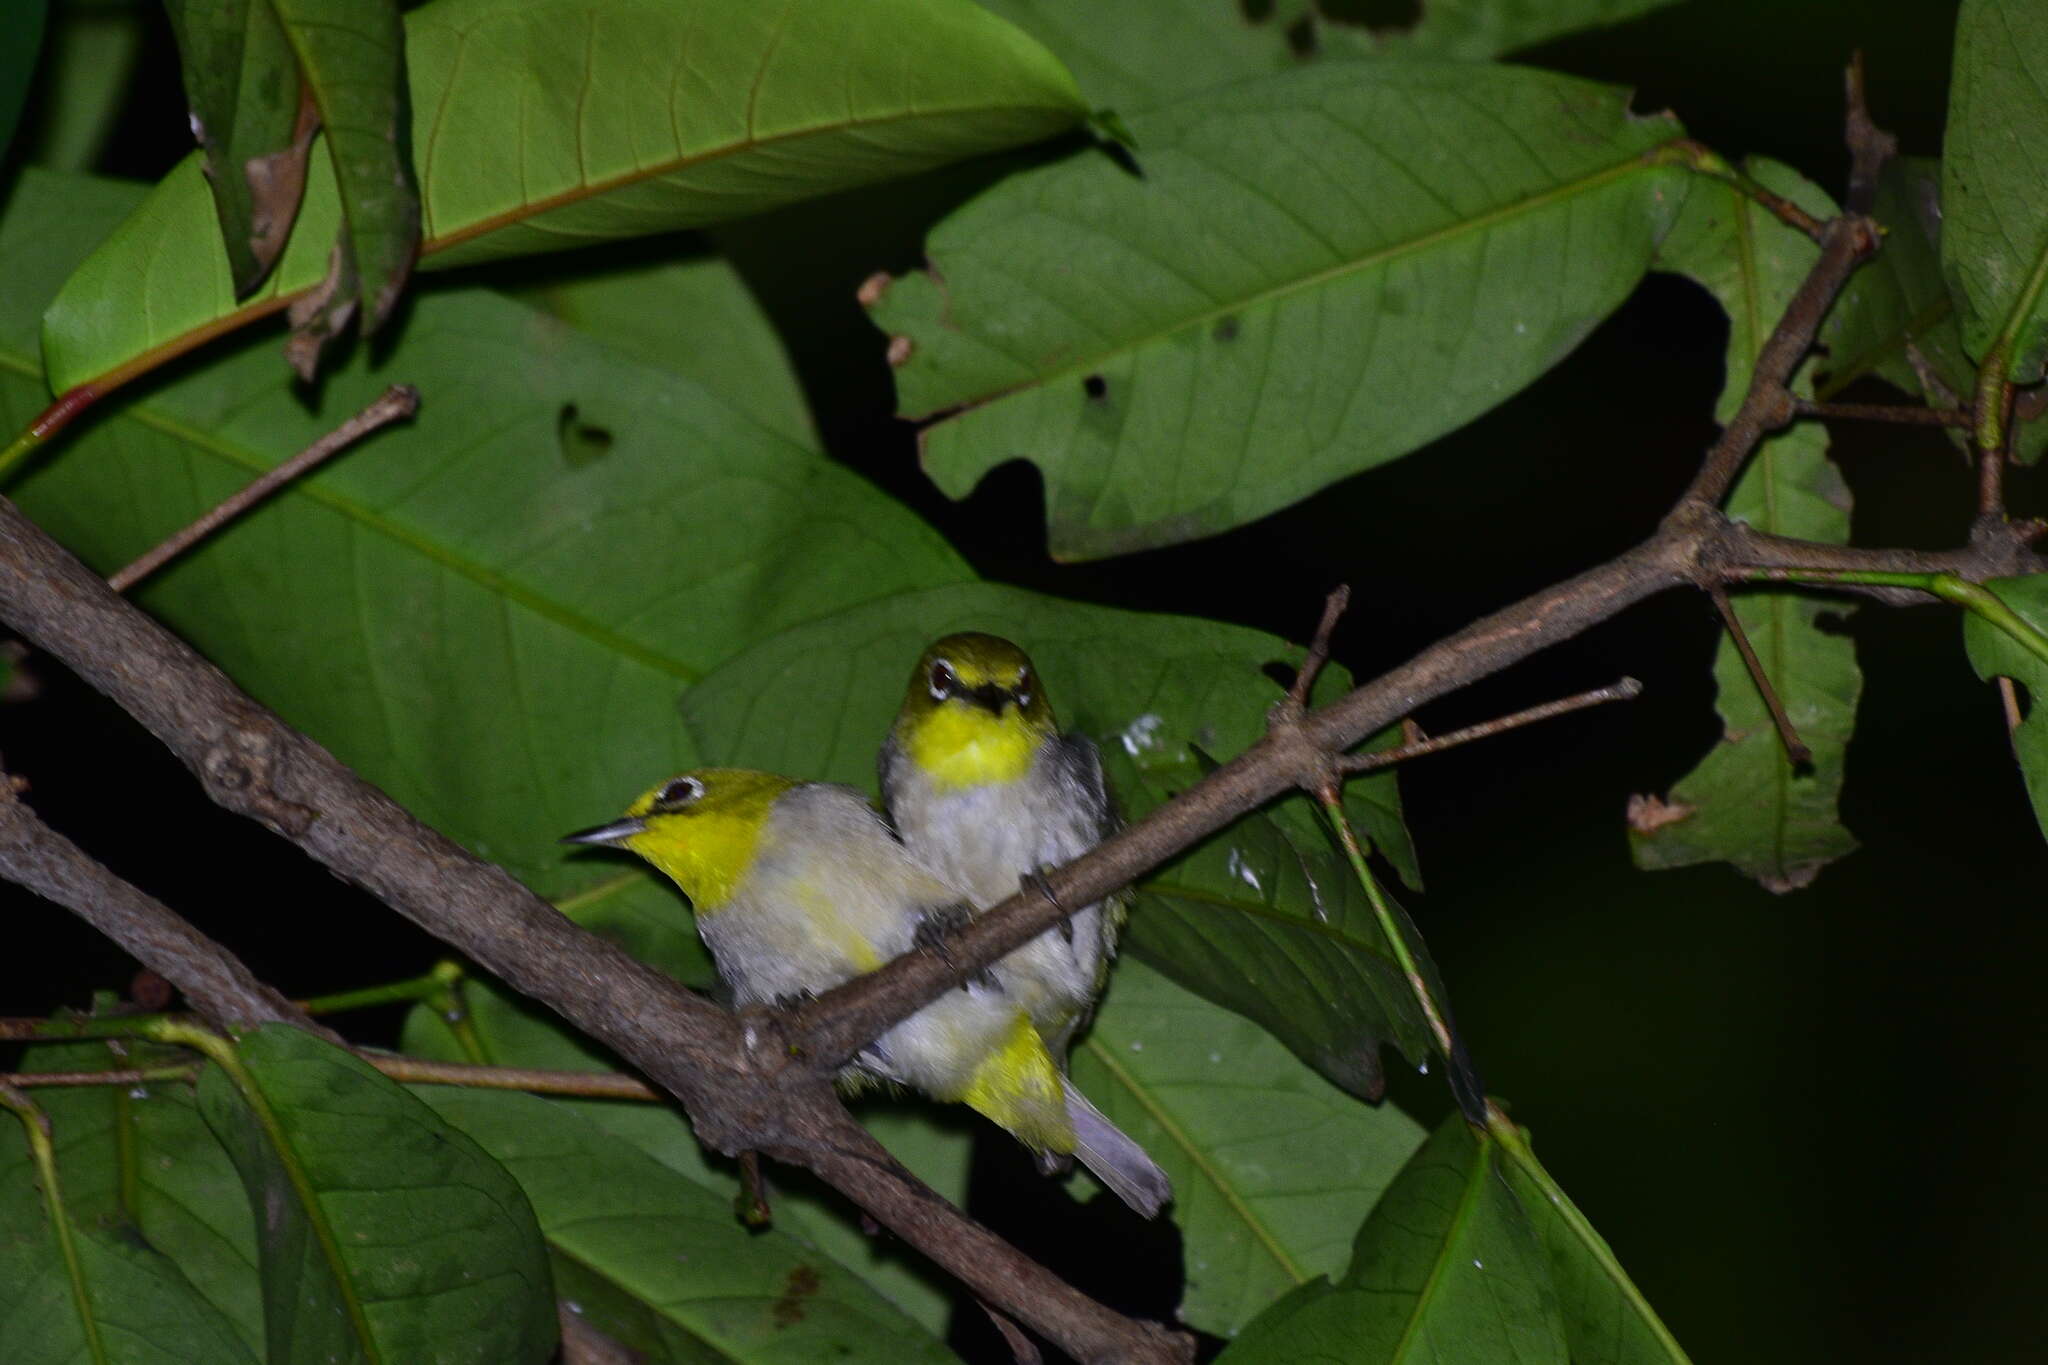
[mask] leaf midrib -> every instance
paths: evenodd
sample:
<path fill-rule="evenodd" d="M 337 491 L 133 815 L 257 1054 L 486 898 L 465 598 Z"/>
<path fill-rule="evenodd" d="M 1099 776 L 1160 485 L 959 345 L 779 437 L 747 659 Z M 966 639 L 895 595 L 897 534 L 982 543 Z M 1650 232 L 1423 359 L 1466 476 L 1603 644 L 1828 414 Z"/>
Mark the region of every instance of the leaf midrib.
<path fill-rule="evenodd" d="M 1441 1287 L 1451 1258 L 1451 1249 L 1463 1234 L 1471 1218 L 1481 1183 L 1490 1172 L 1489 1139 L 1475 1138 L 1478 1145 L 1472 1170 L 1465 1183 L 1458 1207 L 1445 1231 L 1427 1279 L 1418 1293 L 1404 1330 L 1390 1357 L 1394 1361 L 1405 1360 L 1419 1330 L 1426 1311 Z"/>
<path fill-rule="evenodd" d="M 498 571 L 443 546 L 313 478 L 297 480 L 279 494 L 280 498 L 304 497 L 411 552 L 606 649 L 691 685 L 699 680 L 701 672 L 680 661 L 633 641 Z M 131 420 L 164 434 L 185 447 L 254 474 L 267 473 L 273 466 L 260 458 L 136 402 L 117 414 L 117 420 Z M 44 377 L 40 367 L 0 349 L 0 367 L 41 382 Z"/>
<path fill-rule="evenodd" d="M 918 416 L 941 413 L 937 421 L 946 422 L 976 407 L 1100 369 L 1106 361 L 1168 341 L 1176 335 L 1300 293 L 1318 289 L 1349 274 L 1391 263 L 1472 234 L 1485 232 L 1525 214 L 1534 213 L 1564 199 L 1593 190 L 1636 171 L 1654 172 L 1676 169 L 1658 161 L 1654 153 L 1683 135 L 1675 132 L 1663 142 L 1630 154 L 1624 161 L 1566 183 L 1454 223 L 1199 312 L 1189 313 L 1159 328 L 1102 349 L 1056 370 L 1044 371 L 1018 383 L 967 395 Z"/>
<path fill-rule="evenodd" d="M 1082 1045 L 1166 1133 L 1173 1144 L 1183 1152 L 1252 1235 L 1256 1243 L 1269 1254 L 1284 1275 L 1295 1285 L 1307 1282 L 1308 1274 L 1297 1264 L 1275 1234 L 1244 1197 L 1188 1135 L 1144 1084 L 1119 1062 L 1101 1040 L 1102 1025 L 1099 1019 Z"/>

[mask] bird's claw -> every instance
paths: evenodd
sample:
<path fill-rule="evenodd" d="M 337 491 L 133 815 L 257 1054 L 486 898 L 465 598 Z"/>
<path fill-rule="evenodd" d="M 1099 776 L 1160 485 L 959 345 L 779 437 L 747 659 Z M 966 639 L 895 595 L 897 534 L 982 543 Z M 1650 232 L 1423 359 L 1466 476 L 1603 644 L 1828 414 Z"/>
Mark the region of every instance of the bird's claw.
<path fill-rule="evenodd" d="M 936 955 L 950 967 L 955 967 L 951 946 L 951 937 L 970 923 L 973 917 L 972 908 L 964 903 L 926 910 L 919 918 L 913 933 L 914 948 Z M 962 990 L 971 984 L 993 985 L 993 979 L 985 968 L 961 983 Z"/>
<path fill-rule="evenodd" d="M 1074 932 L 1070 914 L 1053 891 L 1047 878 L 1039 870 L 1025 872 L 1019 880 L 1022 888 L 1036 893 L 1055 908 L 1061 918 L 1058 926 L 1064 942 L 1071 944 Z"/>

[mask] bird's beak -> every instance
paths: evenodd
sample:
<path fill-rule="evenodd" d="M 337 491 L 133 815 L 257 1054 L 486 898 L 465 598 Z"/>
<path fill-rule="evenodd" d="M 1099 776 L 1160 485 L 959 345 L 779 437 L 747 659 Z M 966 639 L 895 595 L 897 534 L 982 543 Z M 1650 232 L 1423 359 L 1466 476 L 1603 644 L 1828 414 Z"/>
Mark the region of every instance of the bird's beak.
<path fill-rule="evenodd" d="M 591 845 L 616 845 L 646 830 L 646 821 L 639 817 L 627 817 L 563 836 L 559 842 L 566 844 Z"/>

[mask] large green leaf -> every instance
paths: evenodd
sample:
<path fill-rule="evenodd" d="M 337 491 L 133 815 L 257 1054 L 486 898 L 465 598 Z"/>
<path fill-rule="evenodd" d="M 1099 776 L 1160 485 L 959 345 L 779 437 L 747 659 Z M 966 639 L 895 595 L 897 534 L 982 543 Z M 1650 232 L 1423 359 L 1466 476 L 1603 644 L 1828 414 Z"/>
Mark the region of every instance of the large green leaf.
<path fill-rule="evenodd" d="M 46 1180 L 24 1138 L 24 1126 L 38 1122 L 35 1115 L 0 1115 L 0 1355 L 10 1365 L 185 1365 L 196 1360 L 232 1365 L 256 1360 L 227 1318 L 164 1255 L 122 1227 L 106 1226 L 68 1198 L 74 1172 L 86 1175 L 88 1209 L 114 1164 L 95 1150 L 96 1131 L 68 1132 L 77 1104 L 60 1102 L 50 1121 L 57 1181 Z"/>
<path fill-rule="evenodd" d="M 438 0 L 405 16 L 414 144 L 424 215 L 423 268 L 457 265 L 699 225 L 1039 138 L 1072 124 L 1084 110 L 1070 77 L 1041 46 L 964 0 L 873 0 L 857 6 L 714 0 L 683 6 L 647 0 Z M 111 372 L 143 368 L 280 305 L 324 278 L 340 222 L 332 167 L 316 156 L 292 241 L 264 287 L 239 305 L 197 155 L 173 171 L 68 282 L 49 312 L 44 346 L 51 384 L 60 390 Z"/>
<path fill-rule="evenodd" d="M 729 399 L 757 422 L 796 443 L 815 448 L 819 442 L 807 404 L 780 338 L 738 272 L 721 257 L 698 258 L 590 269 L 541 281 L 511 291 L 513 296 L 652 366 L 672 369 Z M 610 443 L 610 432 L 586 427 L 582 437 L 597 450 Z"/>
<path fill-rule="evenodd" d="M 940 1343 L 864 1282 L 779 1224 L 763 1234 L 749 1229 L 736 1216 L 732 1200 L 686 1178 L 566 1105 L 517 1094 L 425 1086 L 416 1093 L 508 1169 L 529 1197 L 554 1254 L 559 1291 L 587 1320 L 616 1340 L 660 1362 L 738 1361 L 801 1364 L 820 1360 L 937 1362 L 953 1359 Z"/>
<path fill-rule="evenodd" d="M 2030 705 L 2022 723 L 2012 732 L 2014 750 L 2042 831 L 2048 836 L 2048 662 L 1974 612 L 1964 617 L 1964 636 L 1970 659 L 1981 678 L 2007 677 L 2024 686 Z M 2048 574 L 1988 581 L 1985 585 L 2033 630 L 2048 638 Z"/>
<path fill-rule="evenodd" d="M 1191 744 L 1228 758 L 1258 739 L 1277 692 L 1260 667 L 1291 652 L 1271 636 L 1220 623 L 1083 606 L 994 585 L 965 585 L 877 600 L 783 633 L 732 660 L 684 694 L 683 712 L 704 751 L 718 760 L 865 785 L 872 781 L 874 755 L 901 701 L 907 673 L 928 641 L 955 630 L 982 629 L 1014 639 L 1031 653 L 1064 724 L 1097 740 L 1128 817 L 1140 816 L 1201 775 Z M 1392 1038 L 1415 1060 L 1426 1054 L 1427 1032 L 1406 983 L 1351 878 L 1300 798 L 1239 823 L 1142 881 L 1125 942 L 1186 987 L 1259 1021 L 1330 1078 L 1359 1093 L 1378 1094 L 1380 1042 Z M 1389 774 L 1349 788 L 1353 818 L 1413 882 L 1413 860 Z M 1332 691 L 1345 684 L 1341 669 L 1323 679 Z"/>
<path fill-rule="evenodd" d="M 2048 10 L 2033 0 L 1965 0 L 1959 20 L 1942 165 L 1942 261 L 1960 310 L 1963 337 L 1972 357 L 2002 366 L 2013 383 L 2030 384 L 2042 378 L 2044 357 L 2048 357 Z"/>
<path fill-rule="evenodd" d="M 217 1063 L 201 1073 L 199 1108 L 239 1170 L 258 1225 L 269 1359 L 273 1361 L 474 1362 L 491 1365 L 546 1361 L 557 1344 L 553 1285 L 535 1216 L 516 1182 L 483 1150 L 401 1087 L 348 1053 L 296 1029 L 270 1024 L 237 1044 L 241 1075 L 232 1080 Z"/>
<path fill-rule="evenodd" d="M 1235 1365 L 1315 1359 L 1337 1362 L 1504 1362 L 1563 1365 L 1570 1359 L 1560 1310 L 1543 1249 L 1503 1170 L 1499 1146 L 1453 1114 L 1412 1158 L 1358 1233 L 1355 1258 L 1341 1281 L 1300 1290 L 1248 1327 L 1221 1359 Z"/>
<path fill-rule="evenodd" d="M 1505 1151 L 1500 1166 L 1509 1185 L 1515 1191 L 1547 1257 L 1551 1283 L 1557 1297 L 1573 1365 L 1689 1365 L 1689 1358 L 1640 1295 L 1603 1239 L 1539 1174 L 1533 1154 L 1525 1144 L 1520 1151 Z"/>
<path fill-rule="evenodd" d="M 1723 636 L 1714 665 L 1724 732 L 1697 768 L 1672 789 L 1665 820 L 1636 821 L 1630 839 L 1639 865 L 1659 869 L 1725 859 L 1777 892 L 1804 886 L 1828 863 L 1856 846 L 1836 811 L 1861 682 L 1851 639 L 1819 629 L 1820 616 L 1846 610 L 1838 603 L 1785 590 L 1748 593 L 1736 598 L 1736 613 L 1800 736 L 1813 753 L 1810 767 L 1795 770 L 1734 642 Z M 1731 188 L 1715 185 L 1697 191 L 1664 251 L 1663 265 L 1688 274 L 1714 293 L 1731 319 L 1726 377 L 1717 414 L 1724 420 L 1739 406 L 1763 344 L 1818 253 L 1813 243 Z M 1825 431 L 1811 422 L 1765 440 L 1727 499 L 1727 514 L 1766 533 L 1841 544 L 1849 536 L 1848 490 L 1826 458 Z M 1834 211 L 1822 191 L 1774 162 L 1751 167 L 1757 179 L 1822 217 Z M 1797 389 L 1810 394 L 1810 382 L 1802 376 Z"/>
<path fill-rule="evenodd" d="M 952 1305 L 951 1285 L 919 1259 L 905 1254 L 898 1242 L 862 1233 L 860 1216 L 844 1197 L 799 1172 L 769 1168 L 774 1227 L 833 1259 L 841 1275 L 855 1275 L 933 1335 L 943 1335 Z M 448 1060 L 578 1071 L 615 1070 L 617 1060 L 570 1032 L 552 1015 L 490 983 L 469 983 L 464 993 L 480 1056 L 469 1056 L 437 1010 L 422 1004 L 407 1017 L 402 1045 L 408 1053 Z M 574 1112 L 605 1133 L 629 1144 L 696 1189 L 691 1199 L 711 1198 L 731 1222 L 740 1187 L 732 1162 L 706 1156 L 681 1113 L 669 1105 L 559 1099 L 553 1105 Z M 861 1106 L 861 1118 L 893 1154 L 935 1190 L 959 1205 L 966 1200 L 971 1132 L 969 1125 L 921 1102 L 877 1096 Z M 659 1315 L 661 1306 L 646 1300 L 638 1310 Z M 571 1254 L 550 1236 L 558 1258 Z"/>
<path fill-rule="evenodd" d="M 1084 1092 L 1158 1161 L 1174 1182 L 1173 1217 L 1181 1232 L 1187 1286 L 1178 1316 L 1200 1330 L 1226 1336 L 1236 1332 L 1279 1293 L 1343 1267 L 1356 1227 L 1422 1140 L 1421 1126 L 1392 1105 L 1366 1106 L 1323 1081 L 1257 1027 L 1198 998 L 1136 960 L 1121 963 L 1101 1010 L 1073 1058 L 1072 1073 Z"/>
<path fill-rule="evenodd" d="M 892 339 L 901 412 L 942 417 L 924 433 L 924 465 L 944 492 L 961 497 L 992 467 L 1022 456 L 1044 472 L 1051 548 L 1061 558 L 1107 555 L 1214 534 L 1294 502 L 1343 477 L 1406 453 L 1501 402 L 1562 357 L 1634 287 L 1690 186 L 1659 153 L 1682 134 L 1674 119 L 1630 115 L 1625 91 L 1531 71 L 1475 65 L 1384 62 L 1321 67 L 1244 83 L 1131 119 L 1142 175 L 1093 152 L 1004 181 L 942 222 L 927 242 L 931 268 L 896 281 L 872 313 Z"/>
<path fill-rule="evenodd" d="M 1579 29 L 1617 22 L 1674 2 L 1670 0 L 1541 0 L 1537 3 L 1502 3 L 1498 0 L 1430 0 L 1412 28 L 1371 30 L 1327 18 L 1305 0 L 1255 6 L 1240 0 L 1120 0 L 1111 6 L 1084 0 L 983 0 L 983 4 L 1039 39 L 1072 70 L 1089 99 L 1129 112 L 1239 81 L 1291 69 L 1309 61 L 1354 59 L 1388 55 L 1479 60 Z"/>
<path fill-rule="evenodd" d="M 141 588 L 139 598 L 251 691 L 436 826 L 583 913 L 619 911 L 692 939 L 675 893 L 622 861 L 564 854 L 557 836 L 613 814 L 650 781 L 699 757 L 674 716 L 675 693 L 729 655 L 787 625 L 874 595 L 964 578 L 966 569 L 928 526 L 858 477 L 753 421 L 744 403 L 666 368 L 656 369 L 524 307 L 478 289 L 420 298 L 403 344 L 379 367 L 359 357 L 326 381 L 318 410 L 310 410 L 263 347 L 248 346 L 169 386 L 120 402 L 17 488 L 28 512 L 98 568 L 111 571 L 399 380 L 418 383 L 425 396 L 419 417 L 292 487 Z M 34 283 L 128 190 L 31 173 L 0 220 L 0 253 L 16 266 L 0 284 L 0 419 L 25 424 L 43 401 L 32 353 Z M 605 442 L 582 440 L 568 425 L 601 427 Z"/>
<path fill-rule="evenodd" d="M 80 1225 L 125 1241 L 139 1240 L 169 1259 L 197 1292 L 225 1315 L 252 1354 L 263 1349 L 263 1320 L 253 1219 L 233 1165 L 198 1113 L 191 1086 L 180 1083 L 121 1087 L 54 1087 L 38 1091 L 37 1100 L 51 1119 L 67 1202 Z M 105 1043 L 40 1044 L 26 1054 L 24 1071 L 98 1070 L 151 1063 L 155 1050 L 130 1041 L 118 1058 Z"/>

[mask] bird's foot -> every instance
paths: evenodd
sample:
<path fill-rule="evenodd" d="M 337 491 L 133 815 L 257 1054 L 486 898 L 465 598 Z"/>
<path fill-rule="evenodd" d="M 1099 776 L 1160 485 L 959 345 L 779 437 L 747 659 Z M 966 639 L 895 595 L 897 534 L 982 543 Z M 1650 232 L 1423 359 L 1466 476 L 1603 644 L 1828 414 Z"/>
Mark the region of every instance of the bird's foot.
<path fill-rule="evenodd" d="M 936 955 L 950 967 L 955 965 L 951 947 L 951 938 L 973 920 L 973 909 L 963 902 L 925 911 L 919 918 L 913 933 L 914 948 Z M 975 973 L 960 984 L 964 991 L 970 984 L 987 986 L 993 984 L 993 979 L 985 969 Z"/>
<path fill-rule="evenodd" d="M 1025 872 L 1020 879 L 1021 889 L 1035 892 L 1043 899 L 1052 905 L 1061 916 L 1059 927 L 1063 941 L 1070 944 L 1073 940 L 1073 928 L 1070 913 L 1054 893 L 1049 882 L 1040 870 Z"/>

